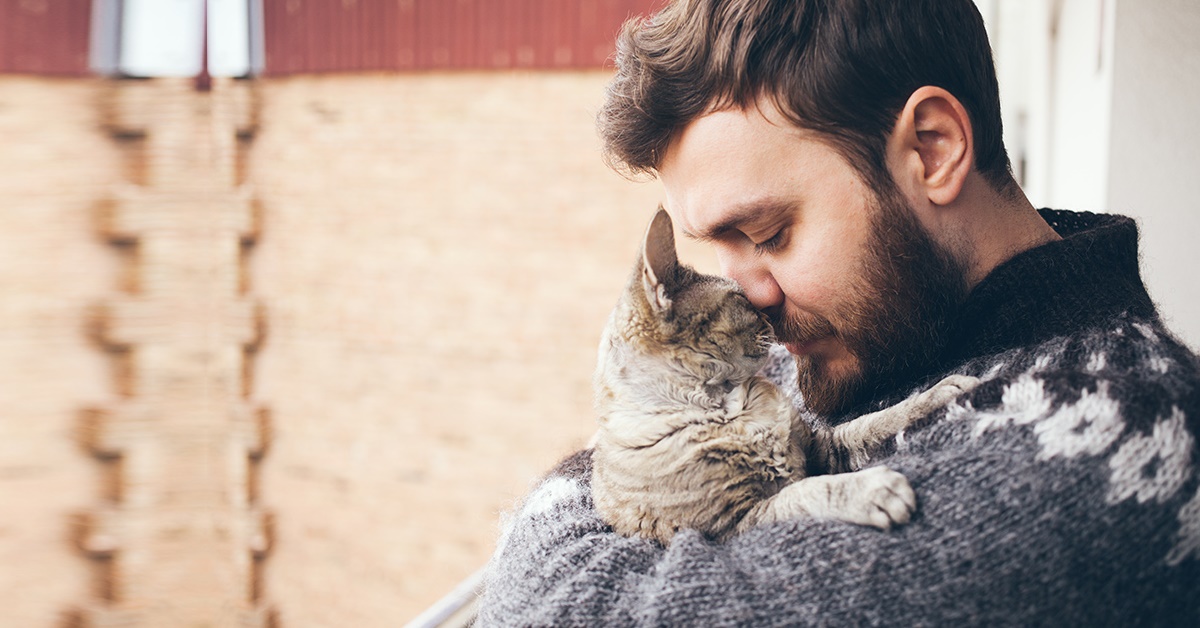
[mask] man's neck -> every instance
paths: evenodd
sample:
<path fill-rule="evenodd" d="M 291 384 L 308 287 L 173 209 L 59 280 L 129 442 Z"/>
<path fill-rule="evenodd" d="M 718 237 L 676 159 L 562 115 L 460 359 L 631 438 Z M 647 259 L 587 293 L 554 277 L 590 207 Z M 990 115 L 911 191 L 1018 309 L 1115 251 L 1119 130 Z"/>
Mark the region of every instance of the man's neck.
<path fill-rule="evenodd" d="M 1044 221 L 1022 191 L 1014 187 L 1013 192 L 1008 194 L 998 192 L 974 172 L 968 179 L 952 213 L 945 232 L 949 234 L 944 244 L 966 263 L 968 285 L 973 288 L 999 265 L 1022 252 L 1062 238 Z"/>

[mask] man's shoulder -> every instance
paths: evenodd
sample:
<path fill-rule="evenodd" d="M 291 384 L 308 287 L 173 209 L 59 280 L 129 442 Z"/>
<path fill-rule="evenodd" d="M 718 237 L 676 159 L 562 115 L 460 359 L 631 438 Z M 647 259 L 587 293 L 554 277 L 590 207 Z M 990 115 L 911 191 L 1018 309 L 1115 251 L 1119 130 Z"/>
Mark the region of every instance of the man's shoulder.
<path fill-rule="evenodd" d="M 1200 362 L 1192 351 L 1155 320 L 1127 316 L 1115 319 L 1108 325 L 1089 328 L 1070 335 L 974 361 L 964 369 L 985 381 L 967 397 L 970 412 L 986 423 L 988 418 L 999 419 L 1007 414 L 1014 421 L 1031 420 L 1038 415 L 1080 415 L 1081 420 L 1110 416 L 1120 421 L 1122 431 L 1150 429 L 1163 421 L 1183 421 L 1195 435 L 1200 429 Z"/>
<path fill-rule="evenodd" d="M 950 516 L 944 508 L 990 513 L 979 519 L 979 525 L 1009 517 L 1015 529 L 1040 548 L 1062 533 L 1091 539 L 1092 545 L 1108 547 L 1109 555 L 1082 544 L 1074 556 L 1088 556 L 1102 575 L 1127 567 L 1147 570 L 1173 566 L 1200 555 L 1200 476 L 1193 461 L 1200 459 L 1200 376 L 1195 355 L 1154 320 L 1125 317 L 1107 325 L 964 364 L 960 371 L 981 378 L 980 386 L 961 396 L 924 427 L 904 435 L 882 463 L 906 473 L 925 502 L 923 516 L 933 523 Z M 1132 553 L 1131 544 L 1143 549 Z"/>

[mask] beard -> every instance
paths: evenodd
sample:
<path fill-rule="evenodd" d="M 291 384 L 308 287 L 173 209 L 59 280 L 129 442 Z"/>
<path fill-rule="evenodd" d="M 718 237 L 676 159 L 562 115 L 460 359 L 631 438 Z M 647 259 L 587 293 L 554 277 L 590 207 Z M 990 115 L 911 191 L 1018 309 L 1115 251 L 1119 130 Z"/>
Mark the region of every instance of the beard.
<path fill-rule="evenodd" d="M 929 373 L 946 343 L 951 321 L 968 293 L 965 265 L 948 250 L 934 241 L 917 220 L 914 212 L 889 178 L 885 187 L 874 195 L 869 235 L 862 265 L 844 300 L 833 309 L 832 320 L 805 313 L 786 313 L 782 307 L 770 320 L 781 343 L 801 343 L 830 337 L 839 340 L 853 358 L 854 367 L 848 372 L 834 373 L 820 356 L 813 354 L 795 356 L 799 390 L 808 409 L 824 416 L 841 413 L 856 404 L 888 392 Z"/>

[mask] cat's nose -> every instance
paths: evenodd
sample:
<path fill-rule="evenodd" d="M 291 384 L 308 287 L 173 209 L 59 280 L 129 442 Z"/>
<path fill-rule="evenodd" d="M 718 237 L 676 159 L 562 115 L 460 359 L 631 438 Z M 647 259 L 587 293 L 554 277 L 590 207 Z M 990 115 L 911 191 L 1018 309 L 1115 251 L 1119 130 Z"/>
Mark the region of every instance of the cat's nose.
<path fill-rule="evenodd" d="M 773 306 L 768 308 L 758 310 L 758 314 L 761 321 L 767 324 L 773 330 L 775 327 L 775 322 L 781 319 L 783 310 L 782 306 Z"/>

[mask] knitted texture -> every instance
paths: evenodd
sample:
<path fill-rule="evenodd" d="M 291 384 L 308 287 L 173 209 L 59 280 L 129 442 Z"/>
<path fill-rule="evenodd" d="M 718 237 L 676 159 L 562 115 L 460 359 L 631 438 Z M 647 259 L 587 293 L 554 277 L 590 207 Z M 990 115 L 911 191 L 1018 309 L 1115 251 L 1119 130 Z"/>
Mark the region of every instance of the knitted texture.
<path fill-rule="evenodd" d="M 1022 253 L 1000 266 L 976 288 L 964 306 L 941 364 L 903 390 L 893 391 L 841 417 L 809 417 L 832 423 L 896 402 L 953 372 L 981 377 L 983 384 L 896 438 L 874 460 L 908 476 L 920 503 L 911 523 L 886 531 L 823 520 L 795 520 L 760 526 L 721 545 L 685 529 L 668 546 L 614 535 L 595 514 L 589 490 L 590 451 L 578 452 L 550 473 L 510 518 L 490 567 L 479 619 L 482 625 L 654 625 L 658 626 L 889 625 L 1200 625 L 1200 477 L 1195 467 L 1200 400 L 1197 358 L 1163 328 L 1138 276 L 1136 226 L 1124 217 L 1043 210 L 1043 216 L 1065 239 Z M 781 353 L 768 372 L 786 387 L 794 369 Z"/>

